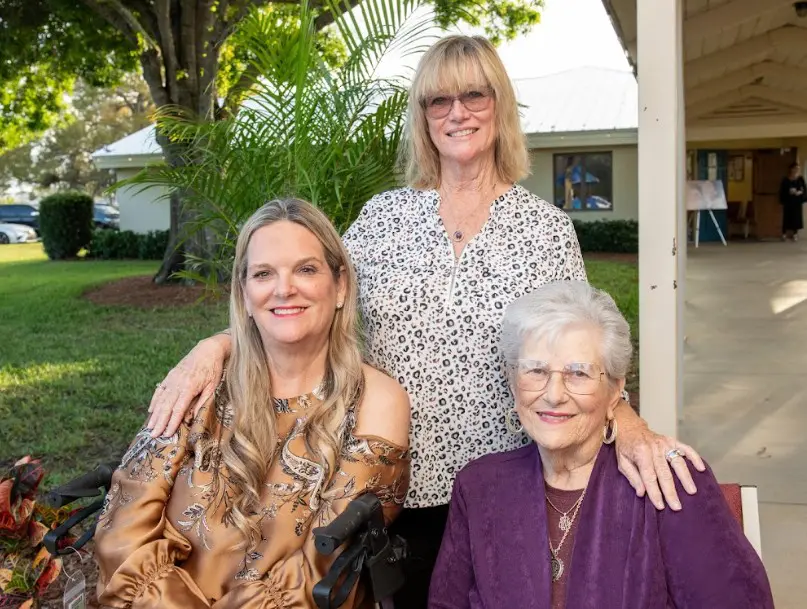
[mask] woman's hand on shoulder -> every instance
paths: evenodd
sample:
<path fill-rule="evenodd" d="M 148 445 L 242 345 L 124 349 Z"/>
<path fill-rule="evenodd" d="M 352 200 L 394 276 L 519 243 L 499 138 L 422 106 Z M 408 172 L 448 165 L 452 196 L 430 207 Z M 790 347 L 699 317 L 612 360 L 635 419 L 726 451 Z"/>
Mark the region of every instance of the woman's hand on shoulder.
<path fill-rule="evenodd" d="M 364 365 L 365 388 L 358 414 L 358 419 L 354 433 L 358 436 L 376 436 L 405 449 L 409 445 L 410 409 L 409 396 L 401 385 L 394 379 L 382 372 L 370 366 Z"/>
<path fill-rule="evenodd" d="M 665 502 L 675 511 L 682 509 L 676 488 L 674 475 L 680 480 L 683 488 L 689 494 L 695 494 L 697 489 L 687 465 L 687 459 L 702 473 L 707 468 L 698 453 L 691 447 L 671 437 L 658 434 L 649 429 L 646 423 L 638 417 L 628 404 L 622 402 L 616 411 L 618 433 L 616 441 L 616 452 L 620 472 L 627 478 L 640 497 L 646 494 L 659 511 L 665 508 Z M 666 457 L 671 450 L 676 450 L 681 454 L 669 461 Z"/>
<path fill-rule="evenodd" d="M 149 409 L 150 417 L 146 426 L 152 430 L 153 437 L 174 435 L 183 420 L 190 420 L 213 395 L 221 380 L 224 364 L 230 353 L 230 336 L 225 334 L 218 334 L 200 342 L 175 366 L 158 386 L 152 398 Z"/>

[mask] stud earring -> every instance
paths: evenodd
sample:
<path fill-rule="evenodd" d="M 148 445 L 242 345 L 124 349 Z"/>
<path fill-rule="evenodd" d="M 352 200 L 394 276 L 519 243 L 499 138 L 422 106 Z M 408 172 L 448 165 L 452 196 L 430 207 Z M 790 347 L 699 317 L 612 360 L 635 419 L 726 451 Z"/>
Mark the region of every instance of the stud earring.
<path fill-rule="evenodd" d="M 339 302 L 341 303 L 337 303 L 336 308 L 338 310 L 342 309 L 343 305 L 343 303 Z"/>

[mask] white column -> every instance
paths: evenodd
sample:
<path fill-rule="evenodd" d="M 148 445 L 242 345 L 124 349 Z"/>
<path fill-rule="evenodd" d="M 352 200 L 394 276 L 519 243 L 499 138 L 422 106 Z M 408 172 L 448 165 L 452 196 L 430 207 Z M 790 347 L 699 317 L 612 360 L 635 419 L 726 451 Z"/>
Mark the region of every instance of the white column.
<path fill-rule="evenodd" d="M 685 400 L 684 377 L 684 353 L 686 337 L 685 320 L 686 294 L 687 240 L 686 177 L 687 135 L 686 125 L 683 48 L 684 1 L 682 0 L 678 2 L 678 14 L 679 12 L 677 39 L 680 46 L 677 61 L 678 109 L 678 193 L 677 197 L 678 215 L 678 247 L 677 256 L 678 260 L 677 303 L 678 335 L 677 358 L 678 371 L 677 420 L 679 424 L 683 419 L 683 407 Z"/>
<path fill-rule="evenodd" d="M 682 0 L 661 1 L 637 0 L 637 14 L 639 111 L 638 148 L 639 195 L 639 257 L 641 414 L 652 430 L 675 437 L 677 429 L 677 414 L 681 397 L 681 336 L 679 332 L 681 302 L 678 291 L 679 275 L 679 251 L 687 245 L 679 242 L 680 201 L 683 195 L 681 165 L 682 97 Z"/>

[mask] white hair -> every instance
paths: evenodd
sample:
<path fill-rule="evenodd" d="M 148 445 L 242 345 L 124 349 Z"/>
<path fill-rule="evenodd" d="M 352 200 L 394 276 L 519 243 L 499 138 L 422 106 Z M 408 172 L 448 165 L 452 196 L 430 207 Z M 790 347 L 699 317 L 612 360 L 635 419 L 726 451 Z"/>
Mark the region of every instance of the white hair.
<path fill-rule="evenodd" d="M 589 325 L 598 329 L 601 334 L 600 354 L 602 366 L 610 379 L 625 379 L 630 366 L 632 353 L 629 325 L 610 295 L 582 281 L 557 281 L 543 286 L 513 301 L 506 309 L 503 320 L 500 347 L 510 370 L 519 358 L 526 341 L 545 339 L 551 346 L 561 334 L 573 326 Z"/>

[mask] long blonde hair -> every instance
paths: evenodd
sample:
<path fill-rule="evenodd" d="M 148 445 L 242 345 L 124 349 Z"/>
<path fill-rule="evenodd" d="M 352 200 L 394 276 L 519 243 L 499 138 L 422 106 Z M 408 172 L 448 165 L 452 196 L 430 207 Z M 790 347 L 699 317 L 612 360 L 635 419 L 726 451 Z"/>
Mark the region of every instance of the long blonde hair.
<path fill-rule="evenodd" d="M 346 289 L 343 307 L 337 310 L 330 329 L 323 390 L 324 400 L 309 411 L 304 434 L 308 457 L 323 466 L 327 480 L 334 474 L 342 440 L 339 436 L 350 406 L 360 398 L 363 385 L 362 358 L 358 341 L 357 310 L 357 281 L 349 256 L 338 234 L 326 216 L 310 203 L 295 199 L 269 201 L 248 219 L 241 230 L 237 241 L 231 286 L 230 307 L 230 325 L 233 349 L 228 366 L 226 386 L 235 415 L 231 440 L 221 447 L 221 459 L 229 477 L 233 493 L 230 514 L 231 521 L 244 534 L 248 547 L 253 547 L 261 537 L 258 522 L 249 516 L 256 511 L 268 472 L 276 456 L 277 434 L 275 412 L 271 402 L 269 367 L 258 328 L 246 310 L 244 294 L 248 262 L 247 249 L 253 234 L 259 229 L 279 221 L 288 221 L 304 227 L 316 236 L 323 248 L 326 261 L 336 282 L 344 272 Z"/>
<path fill-rule="evenodd" d="M 528 175 L 530 167 L 525 135 L 521 129 L 515 92 L 502 62 L 492 44 L 482 36 L 452 35 L 439 40 L 423 56 L 418 66 L 410 91 L 405 142 L 402 151 L 407 183 L 415 189 L 431 189 L 439 187 L 441 178 L 439 154 L 430 137 L 424 105 L 427 98 L 438 93 L 459 94 L 465 92 L 469 85 L 488 86 L 492 89 L 495 102 L 496 139 L 494 152 L 496 176 L 501 183 L 515 183 Z M 474 80 L 469 82 L 467 75 L 469 71 L 473 72 Z"/>

